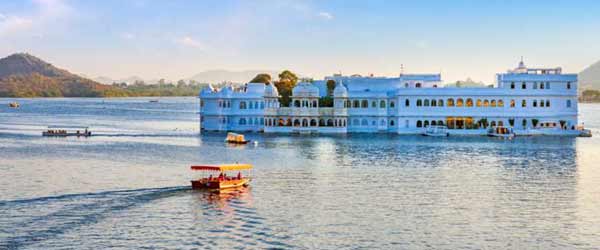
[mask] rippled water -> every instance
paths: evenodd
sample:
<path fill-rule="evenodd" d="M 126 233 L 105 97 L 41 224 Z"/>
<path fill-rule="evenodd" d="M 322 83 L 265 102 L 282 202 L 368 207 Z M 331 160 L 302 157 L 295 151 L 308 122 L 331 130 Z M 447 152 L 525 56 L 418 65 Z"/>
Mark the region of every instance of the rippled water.
<path fill-rule="evenodd" d="M 259 141 L 258 145 L 230 147 L 223 143 L 224 134 L 198 134 L 197 98 L 162 98 L 159 103 L 149 103 L 147 98 L 135 99 L 23 99 L 21 109 L 9 109 L 6 104 L 12 100 L 0 99 L 0 248 L 47 249 L 100 249 L 104 248 L 197 249 L 269 248 L 296 249 L 378 248 L 403 249 L 599 249 L 600 243 L 600 105 L 582 104 L 580 111 L 582 120 L 594 133 L 594 138 L 521 137 L 508 141 L 482 137 L 464 137 L 436 138 L 379 134 L 355 134 L 343 136 L 301 136 L 249 134 L 250 139 Z M 190 164 L 232 162 L 237 161 L 255 164 L 254 179 L 249 189 L 220 195 L 188 190 L 188 184 L 193 175 L 189 170 Z M 89 125 L 97 136 L 86 138 L 47 138 L 39 136 L 45 126 L 54 124 Z"/>

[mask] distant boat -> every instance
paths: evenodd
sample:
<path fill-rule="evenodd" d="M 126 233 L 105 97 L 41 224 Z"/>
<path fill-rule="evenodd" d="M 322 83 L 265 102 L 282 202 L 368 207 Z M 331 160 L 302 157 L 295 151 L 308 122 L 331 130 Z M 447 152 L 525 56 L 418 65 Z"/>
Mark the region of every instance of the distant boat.
<path fill-rule="evenodd" d="M 227 138 L 226 136 L 225 142 L 229 143 L 240 144 L 246 144 L 250 141 L 245 139 L 244 135 L 230 132 L 228 133 L 227 134 Z"/>
<path fill-rule="evenodd" d="M 498 137 L 502 138 L 511 139 L 515 136 L 515 134 L 512 128 L 500 126 L 495 126 L 497 127 L 491 127 L 488 131 L 488 136 L 493 137 Z"/>
<path fill-rule="evenodd" d="M 425 132 L 421 135 L 427 136 L 436 137 L 445 137 L 449 136 L 449 134 L 446 126 L 437 126 L 433 125 L 435 126 L 429 126 L 427 127 Z"/>
<path fill-rule="evenodd" d="M 47 131 L 42 132 L 42 136 L 50 136 L 61 137 L 74 136 L 81 137 L 79 136 L 86 137 L 91 136 L 92 134 L 88 127 L 76 126 L 48 126 L 48 127 Z"/>
<path fill-rule="evenodd" d="M 148 101 L 151 103 L 155 103 L 159 102 L 159 100 L 155 99 Z"/>
<path fill-rule="evenodd" d="M 9 105 L 10 108 L 19 108 L 20 106 L 21 105 L 17 102 L 10 102 Z"/>

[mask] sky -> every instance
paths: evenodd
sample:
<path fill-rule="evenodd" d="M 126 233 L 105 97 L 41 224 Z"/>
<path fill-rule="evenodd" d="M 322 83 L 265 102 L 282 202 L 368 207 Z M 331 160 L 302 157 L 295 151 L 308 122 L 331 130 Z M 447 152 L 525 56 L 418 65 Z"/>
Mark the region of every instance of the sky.
<path fill-rule="evenodd" d="M 115 79 L 137 76 L 147 79 L 164 78 L 174 80 L 187 78 L 201 71 L 217 69 L 236 70 L 277 70 L 288 69 L 301 75 L 318 79 L 334 73 L 388 76 L 397 76 L 403 67 L 405 73 L 441 73 L 445 83 L 468 78 L 493 84 L 495 74 L 515 67 L 522 55 L 529 67 L 563 67 L 563 71 L 577 73 L 600 59 L 600 1 L 513 1 L 485 0 L 425 1 L 357 1 L 345 0 L 295 1 L 289 0 L 257 1 L 111 0 L 100 1 L 52 0 L 0 0 L 0 58 L 16 52 L 28 52 L 58 66 L 89 77 L 105 76 Z"/>

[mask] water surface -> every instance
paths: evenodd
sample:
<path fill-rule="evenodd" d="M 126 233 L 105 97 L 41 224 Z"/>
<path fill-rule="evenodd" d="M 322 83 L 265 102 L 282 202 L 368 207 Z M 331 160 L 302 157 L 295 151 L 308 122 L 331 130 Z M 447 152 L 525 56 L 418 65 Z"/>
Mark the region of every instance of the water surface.
<path fill-rule="evenodd" d="M 0 248 L 39 249 L 97 249 L 101 248 L 202 249 L 266 248 L 295 249 L 366 249 L 370 248 L 411 249 L 599 249 L 600 236 L 600 104 L 581 104 L 579 117 L 594 134 L 593 138 L 544 137 L 518 137 L 512 142 L 483 137 L 460 137 L 438 138 L 381 134 L 357 134 L 338 136 L 306 136 L 247 134 L 259 145 L 225 146 L 221 132 L 198 135 L 197 98 L 163 98 L 156 104 L 144 98 L 111 99 L 21 99 L 22 109 L 9 109 L 6 104 L 12 100 L 0 98 Z M 232 162 L 239 161 L 255 164 L 252 186 L 245 191 L 219 195 L 188 190 L 189 179 L 194 176 L 189 170 L 190 164 Z M 46 125 L 89 125 L 97 136 L 87 138 L 48 138 L 39 136 Z"/>

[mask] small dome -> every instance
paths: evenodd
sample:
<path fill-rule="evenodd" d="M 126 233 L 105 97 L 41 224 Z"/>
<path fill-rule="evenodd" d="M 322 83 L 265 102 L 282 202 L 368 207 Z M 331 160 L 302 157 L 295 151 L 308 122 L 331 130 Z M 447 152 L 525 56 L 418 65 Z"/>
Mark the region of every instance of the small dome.
<path fill-rule="evenodd" d="M 295 97 L 319 97 L 319 91 L 318 87 L 314 86 L 314 85 L 308 82 L 301 82 L 294 87 L 292 91 L 292 95 Z"/>
<path fill-rule="evenodd" d="M 333 92 L 334 97 L 348 97 L 348 91 L 346 87 L 340 82 L 337 83 L 334 89 L 334 94 Z"/>
<path fill-rule="evenodd" d="M 265 90 L 265 97 L 279 97 L 279 94 L 277 89 L 274 85 L 273 83 L 266 85 Z"/>

